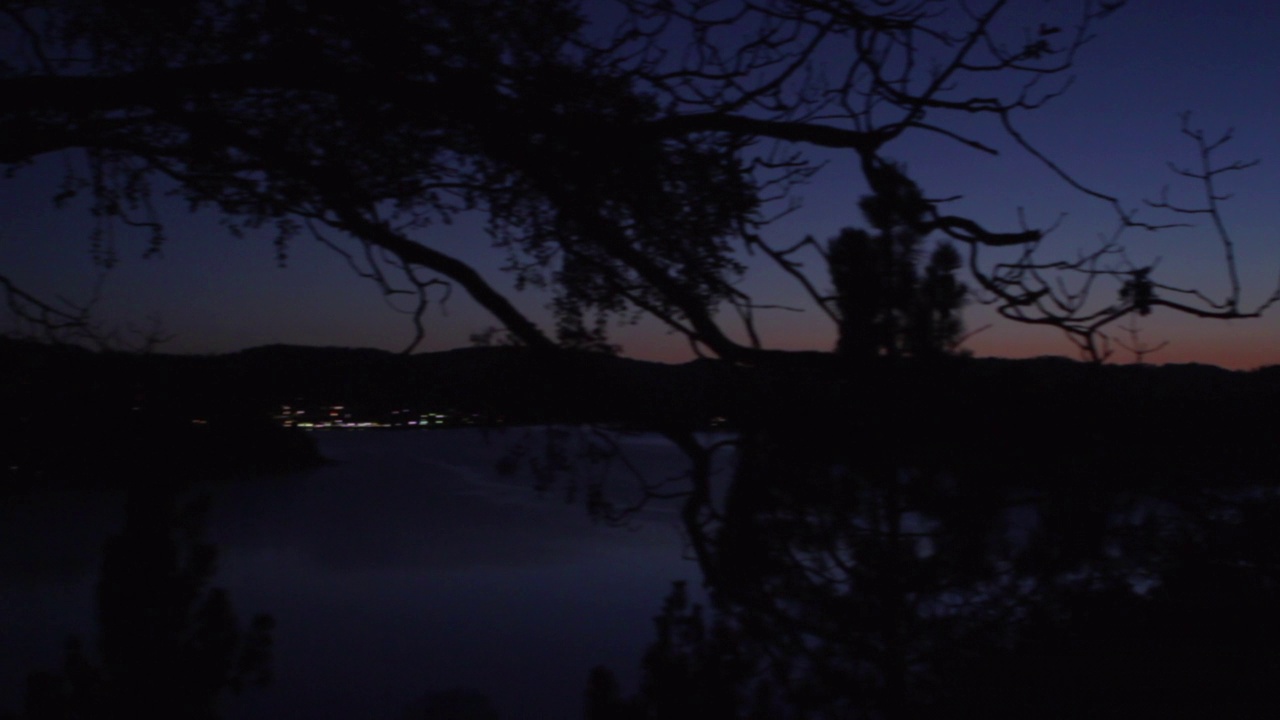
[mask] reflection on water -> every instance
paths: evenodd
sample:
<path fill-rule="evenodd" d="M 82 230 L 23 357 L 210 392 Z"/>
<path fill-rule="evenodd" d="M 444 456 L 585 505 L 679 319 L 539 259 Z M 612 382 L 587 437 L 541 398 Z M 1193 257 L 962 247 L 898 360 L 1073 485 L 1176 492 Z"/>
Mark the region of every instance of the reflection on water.
<path fill-rule="evenodd" d="M 547 456 L 542 432 L 457 430 L 426 433 L 366 432 L 317 434 L 323 451 L 336 462 L 309 473 L 208 488 L 207 538 L 219 547 L 213 585 L 225 588 L 237 609 L 274 616 L 273 681 L 269 687 L 224 698 L 226 718 L 307 717 L 386 718 L 444 701 L 454 687 L 484 692 L 502 718 L 572 717 L 581 713 L 582 683 L 593 664 L 608 663 L 634 686 L 635 659 L 649 641 L 652 615 L 674 578 L 696 579 L 696 567 L 684 559 L 672 508 L 654 504 L 625 529 L 594 522 L 581 505 L 565 503 L 566 472 L 558 473 L 556 486 L 538 493 L 528 460 Z M 104 540 L 120 531 L 124 500 L 105 494 L 30 498 L 5 510 L 0 522 L 4 606 L 21 610 L 1 621 L 0 710 L 19 707 L 25 677 L 31 670 L 60 668 L 66 635 L 94 636 L 93 594 Z M 650 436 L 617 437 L 637 470 L 653 476 L 680 464 L 677 451 Z M 525 460 L 508 476 L 494 469 L 518 447 Z"/>
<path fill-rule="evenodd" d="M 226 590 L 208 586 L 215 569 L 216 549 L 203 538 L 205 505 L 202 501 L 179 502 L 170 484 L 147 482 L 130 488 L 123 529 L 106 541 L 96 593 L 96 636 L 91 644 L 76 636 L 68 640 L 60 669 L 33 672 L 28 679 L 24 700 L 27 717 L 44 719 L 147 717 L 220 718 L 219 701 L 224 692 L 267 683 L 270 676 L 270 638 L 273 622 L 269 615 L 258 615 L 245 628 L 238 622 Z"/>
<path fill-rule="evenodd" d="M 212 488 L 207 537 L 219 546 L 216 574 L 178 504 L 151 505 L 150 524 L 138 520 L 138 504 L 107 549 L 102 600 L 135 629 L 101 632 L 101 668 L 121 636 L 144 637 L 145 614 L 179 606 L 189 630 L 160 632 L 151 653 L 187 657 L 217 680 L 183 695 L 200 704 L 249 678 L 266 626 L 235 623 L 228 606 L 274 615 L 272 685 L 222 699 L 226 717 L 575 717 L 606 718 L 795 718 L 1260 716 L 1280 709 L 1280 507 L 1272 490 L 1228 484 L 1163 488 L 1158 478 L 1108 473 L 1106 461 L 1087 477 L 1066 477 L 1050 470 L 983 474 L 982 463 L 907 432 L 870 437 L 866 428 L 794 423 L 747 428 L 738 435 L 626 435 L 582 429 L 510 431 L 488 439 L 481 431 L 322 434 L 322 448 L 336 463 L 309 473 Z M 51 538 L 70 538 L 36 502 L 27 504 L 28 549 L 58 548 L 61 565 L 24 564 L 7 542 L 5 600 L 51 630 L 50 588 L 92 566 Z M 74 651 L 65 658 L 29 657 L 1 678 L 12 688 L 33 668 L 77 667 Z M 63 636 L 88 627 L 67 604 L 62 625 L 43 641 L 57 653 Z M 85 529 L 110 526 L 90 513 L 74 520 Z M 133 596 L 169 598 L 149 605 L 124 599 Z"/>
<path fill-rule="evenodd" d="M 679 587 L 662 610 L 654 643 L 644 657 L 641 691 L 628 699 L 610 691 L 604 670 L 588 683 L 595 718 L 708 717 L 737 718 L 1094 717 L 1274 716 L 1280 704 L 1280 504 L 1274 490 L 1233 486 L 1229 481 L 1164 489 L 1158 478 L 1111 474 L 1102 466 L 1090 477 L 1064 480 L 1055 473 L 1030 471 L 1005 480 L 951 468 L 923 438 L 902 434 L 868 446 L 865 433 L 835 425 L 798 426 L 747 429 L 735 444 L 736 468 L 722 504 L 691 492 L 683 517 L 713 603 L 707 611 L 689 602 Z"/>

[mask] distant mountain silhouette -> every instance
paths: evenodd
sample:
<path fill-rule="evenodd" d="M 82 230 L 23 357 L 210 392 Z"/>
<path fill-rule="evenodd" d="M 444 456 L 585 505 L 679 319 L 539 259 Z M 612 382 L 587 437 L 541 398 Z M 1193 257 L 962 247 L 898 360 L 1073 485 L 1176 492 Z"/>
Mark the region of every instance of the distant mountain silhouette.
<path fill-rule="evenodd" d="M 583 352 L 538 352 L 516 347 L 468 348 L 407 356 L 378 350 L 274 345 L 214 356 L 104 354 L 22 341 L 0 340 L 0 431 L 13 438 L 53 435 L 75 447 L 109 427 L 116 436 L 92 448 L 108 456 L 133 451 L 118 436 L 142 428 L 165 428 L 176 457 L 193 451 L 182 438 L 196 429 L 225 435 L 222 447 L 248 447 L 244 432 L 273 428 L 280 406 L 300 402 L 341 404 L 358 415 L 377 415 L 402 406 L 470 414 L 485 421 L 512 423 L 613 423 L 657 431 L 706 428 L 717 417 L 738 428 L 789 418 L 802 428 L 820 428 L 828 418 L 862 418 L 869 443 L 883 438 L 948 455 L 952 466 L 980 465 L 985 473 L 1017 473 L 1020 466 L 1052 464 L 1071 476 L 1099 461 L 1132 465 L 1134 473 L 1202 479 L 1206 473 L 1241 475 L 1271 467 L 1280 419 L 1280 365 L 1245 373 L 1203 365 L 1096 365 L 1049 357 L 1025 360 L 953 358 L 846 365 L 829 353 L 778 353 L 754 368 L 705 360 L 671 365 Z M 270 458 L 241 457 L 236 462 L 271 466 Z"/>

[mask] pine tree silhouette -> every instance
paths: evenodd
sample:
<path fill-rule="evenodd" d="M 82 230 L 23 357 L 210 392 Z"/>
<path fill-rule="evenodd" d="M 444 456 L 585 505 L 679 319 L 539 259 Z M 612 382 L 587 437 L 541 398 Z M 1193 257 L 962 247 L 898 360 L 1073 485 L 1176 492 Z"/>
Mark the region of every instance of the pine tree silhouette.
<path fill-rule="evenodd" d="M 873 231 L 847 227 L 828 242 L 828 263 L 835 294 L 836 309 L 841 319 L 837 353 L 852 358 L 924 356 L 953 352 L 964 329 L 960 315 L 968 288 L 954 276 L 960 265 L 960 255 L 948 242 L 936 246 L 922 274 L 919 268 L 922 243 L 928 232 L 927 215 L 932 208 L 919 189 L 896 165 L 885 163 L 875 168 L 872 192 L 860 201 L 860 207 Z"/>

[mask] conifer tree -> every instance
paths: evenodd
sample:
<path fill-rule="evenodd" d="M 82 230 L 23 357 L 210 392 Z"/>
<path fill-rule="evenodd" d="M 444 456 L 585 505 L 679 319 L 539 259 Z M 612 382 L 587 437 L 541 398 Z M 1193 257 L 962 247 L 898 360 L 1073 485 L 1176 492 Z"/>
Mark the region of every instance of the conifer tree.
<path fill-rule="evenodd" d="M 921 275 L 920 268 L 921 246 L 928 232 L 927 214 L 931 207 L 916 184 L 894 165 L 885 162 L 867 174 L 874 178 L 873 193 L 862 198 L 859 206 L 873 231 L 847 227 L 828 242 L 828 260 L 840 325 L 837 352 L 847 357 L 906 356 L 922 357 L 953 351 L 964 330 L 960 314 L 968 290 L 954 275 L 960 265 L 959 253 L 947 242 L 937 245 Z"/>

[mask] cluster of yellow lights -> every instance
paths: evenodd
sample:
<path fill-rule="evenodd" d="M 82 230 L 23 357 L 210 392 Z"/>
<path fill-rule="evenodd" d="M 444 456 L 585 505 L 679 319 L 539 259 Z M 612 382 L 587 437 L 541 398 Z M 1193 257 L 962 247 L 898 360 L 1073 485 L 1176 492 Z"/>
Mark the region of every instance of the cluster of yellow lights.
<path fill-rule="evenodd" d="M 392 416 L 398 416 L 387 422 L 359 420 L 352 417 L 352 413 L 346 411 L 345 406 L 337 405 L 322 407 L 318 413 L 322 419 L 303 418 L 307 415 L 305 409 L 295 409 L 288 405 L 282 405 L 280 412 L 274 417 L 285 427 L 295 427 L 305 429 L 323 429 L 336 428 L 347 429 L 416 427 L 417 428 L 440 427 L 451 423 L 455 419 L 446 413 L 434 412 L 417 413 L 408 409 L 392 411 Z"/>

